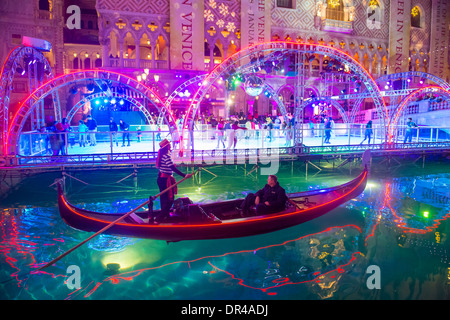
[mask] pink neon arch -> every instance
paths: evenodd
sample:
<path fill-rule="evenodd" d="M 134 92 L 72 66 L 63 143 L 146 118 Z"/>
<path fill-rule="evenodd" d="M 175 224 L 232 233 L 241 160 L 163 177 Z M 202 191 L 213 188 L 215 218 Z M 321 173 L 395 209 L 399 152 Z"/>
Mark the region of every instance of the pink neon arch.
<path fill-rule="evenodd" d="M 440 92 L 449 96 L 450 98 L 450 91 L 438 86 L 428 86 L 419 89 L 413 92 L 406 97 L 397 109 L 394 115 L 393 114 L 393 119 L 389 127 L 389 143 L 392 143 L 393 133 L 393 131 L 396 125 L 403 110 L 409 103 L 414 97 L 424 92 L 424 91 L 428 91 L 435 90 L 432 92 Z"/>
<path fill-rule="evenodd" d="M 79 81 L 88 79 L 91 77 L 83 78 L 72 78 L 67 82 L 62 83 L 64 84 L 58 83 L 66 77 L 82 73 L 90 73 L 88 72 L 113 74 L 125 79 L 132 82 L 138 86 L 142 86 L 144 90 L 143 91 L 154 95 L 159 106 L 164 110 L 165 106 L 160 97 L 150 88 L 130 77 L 120 73 L 116 72 L 97 69 L 98 70 L 86 70 L 65 74 L 51 79 L 36 89 L 22 102 L 13 117 L 7 132 L 3 147 L 5 155 L 10 155 L 11 147 L 16 145 L 17 138 L 12 137 L 12 130 L 17 124 L 19 129 L 17 133 L 19 133 L 23 125 L 23 121 L 28 117 L 34 103 L 29 107 L 26 105 L 33 99 L 36 101 L 41 100 L 42 95 L 38 92 L 47 86 L 51 86 L 55 88 L 58 88 L 67 84 L 73 81 Z M 169 126 L 173 127 L 177 132 L 179 134 L 174 117 L 170 110 L 167 110 L 169 115 Z M 20 122 L 18 118 L 21 110 L 25 110 L 28 109 Z M 47 96 L 53 89 L 45 93 Z M 119 82 L 119 80 L 113 80 L 111 81 Z M 137 90 L 137 87 L 132 89 Z M 108 79 L 98 78 L 104 80 Z"/>
<path fill-rule="evenodd" d="M 272 41 L 253 45 L 246 48 L 242 49 L 226 59 L 219 65 L 214 68 L 206 77 L 203 81 L 201 87 L 197 90 L 192 99 L 192 102 L 187 110 L 185 119 L 184 120 L 180 138 L 180 148 L 183 149 L 184 133 L 188 124 L 190 113 L 194 110 L 196 110 L 195 104 L 202 87 L 210 82 L 212 75 L 219 69 L 244 51 L 252 51 L 251 49 L 262 46 L 274 44 L 274 49 L 285 49 L 291 46 L 301 48 L 302 46 L 319 48 L 331 50 L 348 58 L 352 64 L 362 71 L 371 83 L 376 95 L 380 98 L 384 113 L 384 119 L 386 122 L 386 127 L 389 128 L 389 119 L 387 107 L 379 89 L 374 79 L 364 68 L 360 63 L 347 53 L 341 50 L 331 47 L 315 44 L 293 42 L 277 41 Z M 258 51 L 254 50 L 253 53 Z"/>
<path fill-rule="evenodd" d="M 9 83 L 8 78 L 13 77 L 16 72 L 16 67 L 21 64 L 18 61 L 23 55 L 31 52 L 34 55 L 38 55 L 48 69 L 49 72 L 46 76 L 47 79 L 54 78 L 53 71 L 48 61 L 39 50 L 31 46 L 25 45 L 20 45 L 13 48 L 8 54 L 4 62 L 0 72 L 0 86 L 4 86 L 0 90 L 0 139 L 1 148 L 3 148 L 6 143 L 6 139 L 9 121 L 9 109 L 10 101 L 9 97 L 11 93 L 8 89 Z M 56 110 L 60 114 L 60 110 Z"/>

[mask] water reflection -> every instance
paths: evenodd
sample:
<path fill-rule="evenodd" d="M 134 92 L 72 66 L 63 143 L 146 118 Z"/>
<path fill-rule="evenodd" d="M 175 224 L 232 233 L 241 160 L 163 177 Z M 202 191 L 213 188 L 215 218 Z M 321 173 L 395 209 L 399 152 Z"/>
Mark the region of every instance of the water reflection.
<path fill-rule="evenodd" d="M 56 279 L 64 279 L 65 275 L 58 272 L 42 272 L 35 270 L 45 261 L 51 257 L 52 252 L 46 249 L 51 247 L 58 248 L 64 244 L 64 238 L 54 229 L 51 228 L 55 226 L 55 210 L 48 210 L 48 208 L 34 208 L 21 207 L 12 209 L 3 209 L 1 220 L 1 232 L 2 240 L 0 244 L 1 263 L 0 278 L 1 287 L 0 296 L 3 299 L 34 299 L 36 293 L 34 285 L 39 276 L 38 286 L 43 289 L 38 295 L 40 299 L 56 299 L 59 297 L 51 290 L 49 291 L 46 284 L 41 282 L 45 279 L 52 283 Z"/>
<path fill-rule="evenodd" d="M 448 299 L 449 269 L 447 221 L 450 214 L 448 201 L 450 174 L 382 179 L 371 177 L 364 194 L 319 220 L 275 233 L 242 239 L 181 242 L 169 245 L 163 242 L 101 235 L 46 272 L 36 272 L 37 268 L 91 235 L 70 228 L 62 222 L 55 207 L 24 207 L 3 209 L 1 223 L 2 240 L 1 244 L 0 297 L 4 299 Z M 142 199 L 125 201 L 114 199 L 109 202 L 92 202 L 79 205 L 91 210 L 125 212 L 141 203 Z M 81 289 L 71 291 L 64 285 L 68 263 L 83 266 Z M 240 191 L 200 191 L 195 187 L 188 195 L 194 199 L 224 199 L 243 195 Z M 369 290 L 366 285 L 367 269 L 370 265 L 379 265 L 382 276 L 381 290 Z M 330 186 L 336 183 L 329 180 L 312 182 L 311 188 Z M 295 184 L 287 185 L 291 193 L 296 191 Z M 329 221 L 334 221 L 332 226 L 325 225 Z"/>
<path fill-rule="evenodd" d="M 281 287 L 294 286 L 302 284 L 308 286 L 310 290 L 315 291 L 322 299 L 332 297 L 337 288 L 341 273 L 348 272 L 350 264 L 361 254 L 357 251 L 357 239 L 361 230 L 355 226 L 349 226 L 331 228 L 319 233 L 310 235 L 281 244 L 257 249 L 252 254 L 247 252 L 228 255 L 226 259 L 217 259 L 209 264 L 216 270 L 225 273 L 233 278 L 240 285 L 266 293 L 271 296 L 276 295 Z"/>

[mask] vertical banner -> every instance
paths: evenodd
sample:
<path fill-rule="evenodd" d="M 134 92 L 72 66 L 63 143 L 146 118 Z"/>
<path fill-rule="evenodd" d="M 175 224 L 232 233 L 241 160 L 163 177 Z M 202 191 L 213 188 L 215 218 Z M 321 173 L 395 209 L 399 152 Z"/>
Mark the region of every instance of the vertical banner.
<path fill-rule="evenodd" d="M 271 1 L 259 0 L 241 0 L 241 49 L 255 44 L 270 41 L 271 37 L 270 33 L 271 25 Z"/>
<path fill-rule="evenodd" d="M 191 70 L 204 71 L 204 2 L 192 0 L 170 0 L 170 57 L 171 69 L 184 70 Z"/>
<path fill-rule="evenodd" d="M 390 5 L 390 24 L 389 47 L 389 74 L 409 71 L 409 56 L 410 38 L 411 16 L 411 0 L 391 0 Z"/>
<path fill-rule="evenodd" d="M 450 21 L 449 3 L 448 0 L 433 0 L 432 3 L 431 22 L 432 20 L 430 47 L 430 56 L 429 73 L 444 79 L 447 77 L 448 59 L 449 32 L 448 28 Z"/>

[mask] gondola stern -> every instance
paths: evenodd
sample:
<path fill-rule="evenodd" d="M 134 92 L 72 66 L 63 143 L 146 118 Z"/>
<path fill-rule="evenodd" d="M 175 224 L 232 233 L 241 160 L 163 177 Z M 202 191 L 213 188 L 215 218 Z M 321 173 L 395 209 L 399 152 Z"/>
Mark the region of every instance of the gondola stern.
<path fill-rule="evenodd" d="M 64 189 L 63 191 L 62 181 L 58 181 L 57 184 L 57 193 L 59 198 L 62 195 L 64 195 Z"/>

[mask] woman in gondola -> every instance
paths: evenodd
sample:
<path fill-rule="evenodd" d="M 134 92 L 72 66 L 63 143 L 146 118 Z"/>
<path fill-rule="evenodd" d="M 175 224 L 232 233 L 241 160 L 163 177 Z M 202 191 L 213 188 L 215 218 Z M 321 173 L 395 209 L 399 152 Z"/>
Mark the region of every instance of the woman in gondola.
<path fill-rule="evenodd" d="M 192 174 L 185 174 L 178 169 L 173 162 L 171 155 L 171 145 L 169 140 L 165 139 L 159 143 L 160 147 L 157 159 L 156 166 L 159 170 L 157 182 L 160 192 L 166 189 L 172 185 L 176 183 L 173 173 L 174 172 L 183 177 L 191 178 Z M 149 217 L 149 223 L 157 223 L 168 217 L 171 208 L 174 202 L 174 197 L 177 192 L 176 187 L 175 187 L 160 196 L 161 208 L 161 212 L 157 217 L 153 216 Z"/>

